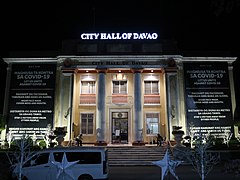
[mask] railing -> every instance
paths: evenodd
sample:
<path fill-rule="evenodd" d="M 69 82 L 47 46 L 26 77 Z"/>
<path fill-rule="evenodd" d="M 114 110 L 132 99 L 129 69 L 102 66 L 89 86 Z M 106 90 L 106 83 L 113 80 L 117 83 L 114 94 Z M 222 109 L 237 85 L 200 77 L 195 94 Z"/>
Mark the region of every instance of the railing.
<path fill-rule="evenodd" d="M 122 95 L 124 94 L 117 94 L 119 95 L 115 95 L 109 96 L 107 97 L 106 102 L 108 104 L 132 104 L 133 98 L 132 96 Z"/>
<path fill-rule="evenodd" d="M 96 104 L 96 95 L 94 94 L 81 94 L 80 97 L 80 104 L 85 104 L 83 105 L 90 104 Z"/>
<path fill-rule="evenodd" d="M 144 95 L 144 104 L 160 104 L 160 95 L 159 94 L 155 95 L 151 94 L 152 95 Z"/>

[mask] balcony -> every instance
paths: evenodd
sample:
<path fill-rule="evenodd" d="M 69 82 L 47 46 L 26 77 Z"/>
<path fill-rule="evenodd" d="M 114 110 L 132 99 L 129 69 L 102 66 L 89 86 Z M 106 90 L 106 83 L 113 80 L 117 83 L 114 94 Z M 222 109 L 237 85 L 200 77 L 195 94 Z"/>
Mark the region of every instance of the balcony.
<path fill-rule="evenodd" d="M 116 94 L 118 95 L 114 95 L 106 97 L 106 103 L 109 104 L 133 104 L 133 98 L 134 97 L 123 94 Z M 81 94 L 80 97 L 80 105 L 96 105 L 96 95 L 94 94 Z M 144 104 L 147 105 L 153 105 L 160 104 L 160 95 L 154 95 L 150 94 L 152 95 L 144 95 Z"/>
<path fill-rule="evenodd" d="M 94 94 L 81 94 L 80 97 L 80 104 L 83 105 L 89 105 L 96 104 L 96 95 Z"/>
<path fill-rule="evenodd" d="M 160 104 L 160 95 L 158 94 L 154 95 L 156 94 L 152 94 L 146 95 L 145 93 L 144 98 L 144 104 L 148 105 L 159 104 Z"/>
<path fill-rule="evenodd" d="M 132 96 L 128 96 L 124 94 L 118 94 L 116 95 L 108 96 L 106 100 L 106 103 L 109 104 L 132 104 L 133 101 L 133 97 Z"/>

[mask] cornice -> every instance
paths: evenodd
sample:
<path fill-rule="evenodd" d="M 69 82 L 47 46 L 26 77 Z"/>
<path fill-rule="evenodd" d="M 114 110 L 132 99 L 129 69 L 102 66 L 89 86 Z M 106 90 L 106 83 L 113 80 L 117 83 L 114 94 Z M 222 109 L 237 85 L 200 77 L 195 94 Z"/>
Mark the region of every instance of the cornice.
<path fill-rule="evenodd" d="M 4 61 L 9 64 L 12 63 L 56 63 L 58 61 L 57 58 L 3 58 Z"/>
<path fill-rule="evenodd" d="M 234 62 L 237 58 L 238 57 L 184 57 L 180 55 L 111 55 L 107 56 L 107 55 L 86 56 L 61 56 L 61 55 L 54 58 L 3 58 L 4 61 L 9 64 L 12 63 L 26 63 L 30 62 L 35 63 L 61 63 L 68 58 L 69 58 L 74 61 L 79 61 L 83 62 L 92 61 L 132 61 L 130 60 L 139 61 L 165 61 L 171 58 L 175 60 L 177 64 L 187 62 L 227 62 L 230 64 Z"/>
<path fill-rule="evenodd" d="M 236 57 L 183 57 L 181 61 L 184 62 L 207 62 L 205 61 L 210 62 L 227 62 L 231 64 L 232 63 L 238 58 Z"/>

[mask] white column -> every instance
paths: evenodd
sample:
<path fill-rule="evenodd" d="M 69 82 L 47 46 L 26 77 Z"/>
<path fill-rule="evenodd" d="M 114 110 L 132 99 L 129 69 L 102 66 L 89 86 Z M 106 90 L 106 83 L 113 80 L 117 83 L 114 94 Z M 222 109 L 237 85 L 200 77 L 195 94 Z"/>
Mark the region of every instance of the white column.
<path fill-rule="evenodd" d="M 178 108 L 178 104 L 179 100 L 178 93 L 177 75 L 177 73 L 172 71 L 173 72 L 168 72 L 166 68 L 165 70 L 166 84 L 166 89 L 167 105 L 168 119 L 167 123 L 168 127 L 168 131 L 166 135 L 166 137 L 172 139 L 174 138 L 172 134 L 173 128 L 171 127 L 175 126 L 179 126 Z"/>
<path fill-rule="evenodd" d="M 63 72 L 61 76 L 61 87 L 60 100 L 61 108 L 59 120 L 58 125 L 59 127 L 63 127 L 66 126 L 67 128 L 67 135 L 65 136 L 65 140 L 71 140 L 72 130 L 72 112 L 73 90 L 73 73 L 71 72 L 65 73 Z"/>
<path fill-rule="evenodd" d="M 12 68 L 12 64 L 8 64 L 7 70 L 6 83 L 5 92 L 4 103 L 3 114 L 5 117 L 8 113 L 9 102 L 10 86 L 11 78 Z"/>
<path fill-rule="evenodd" d="M 142 108 L 142 88 L 141 71 L 139 70 L 134 70 L 134 115 L 135 119 L 134 120 L 135 128 L 134 132 L 135 136 L 135 142 L 142 142 L 143 140 L 143 125 Z"/>
<path fill-rule="evenodd" d="M 10 89 L 11 76 L 12 70 L 12 64 L 10 64 L 12 63 L 8 64 L 7 71 L 6 81 L 5 94 L 4 100 L 3 111 L 3 115 L 5 118 L 8 114 L 9 108 L 8 110 L 9 105 Z M 5 129 L 1 131 L 0 135 L 0 139 L 4 140 L 6 137 L 7 129 Z"/>
<path fill-rule="evenodd" d="M 96 123 L 97 141 L 100 142 L 105 142 L 105 129 L 106 124 L 105 117 L 105 71 L 99 71 L 98 76 L 98 87 L 97 98 L 97 108 Z"/>

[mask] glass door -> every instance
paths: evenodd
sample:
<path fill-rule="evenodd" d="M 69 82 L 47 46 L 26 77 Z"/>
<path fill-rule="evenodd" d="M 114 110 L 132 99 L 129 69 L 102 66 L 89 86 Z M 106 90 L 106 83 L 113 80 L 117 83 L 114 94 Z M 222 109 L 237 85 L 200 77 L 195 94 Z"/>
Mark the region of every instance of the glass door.
<path fill-rule="evenodd" d="M 112 112 L 112 143 L 120 143 L 125 144 L 123 143 L 128 143 L 128 113 L 126 112 Z"/>

